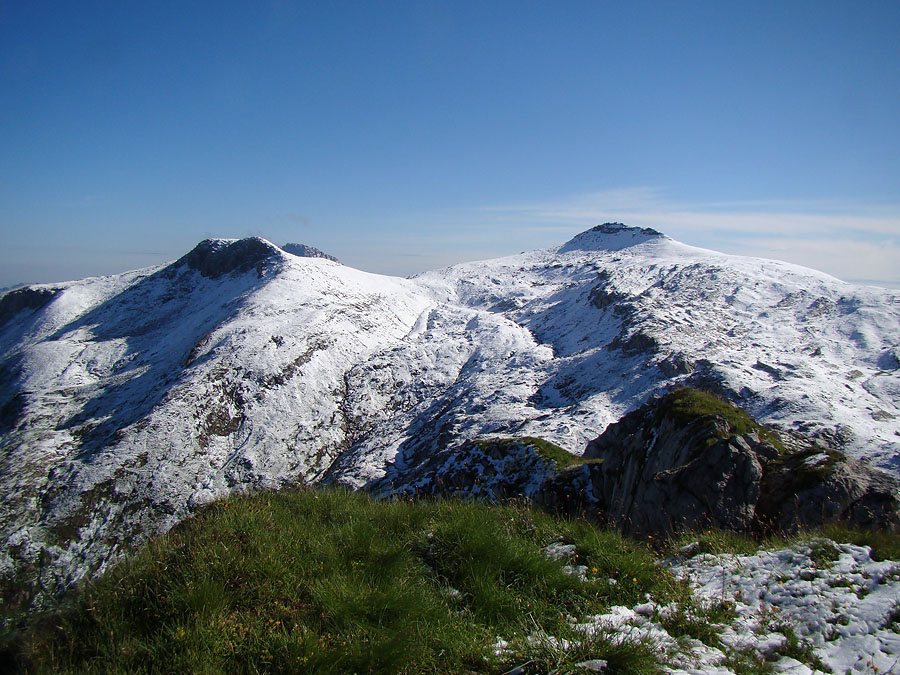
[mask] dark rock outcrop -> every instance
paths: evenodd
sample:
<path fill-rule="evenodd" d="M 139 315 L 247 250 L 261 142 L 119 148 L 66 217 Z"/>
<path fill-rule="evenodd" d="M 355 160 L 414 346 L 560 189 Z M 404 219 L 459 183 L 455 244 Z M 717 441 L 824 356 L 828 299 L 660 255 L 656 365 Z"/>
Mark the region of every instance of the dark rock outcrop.
<path fill-rule="evenodd" d="M 512 438 L 492 438 L 467 441 L 434 454 L 418 466 L 408 467 L 400 474 L 389 475 L 369 485 L 367 489 L 379 496 L 422 496 L 461 497 L 492 501 L 529 500 L 558 513 L 569 515 L 585 515 L 596 511 L 596 500 L 593 496 L 591 483 L 592 467 L 600 461 L 587 461 L 541 439 L 526 437 Z"/>
<path fill-rule="evenodd" d="M 673 378 L 694 372 L 696 365 L 695 361 L 686 354 L 681 352 L 674 352 L 656 364 L 666 377 Z"/>
<path fill-rule="evenodd" d="M 653 335 L 647 332 L 638 329 L 629 334 L 624 332 L 613 339 L 608 346 L 609 350 L 617 349 L 627 356 L 634 356 L 638 355 L 649 356 L 659 353 L 661 345 L 658 339 Z"/>
<path fill-rule="evenodd" d="M 900 494 L 896 480 L 834 450 L 812 446 L 796 453 L 780 449 L 777 437 L 739 410 L 707 393 L 679 389 L 625 416 L 588 445 L 584 457 L 604 460 L 592 469 L 592 490 L 600 511 L 612 525 L 637 536 L 666 534 L 688 529 L 714 527 L 746 532 L 791 532 L 832 522 L 896 530 L 900 525 Z"/>
<path fill-rule="evenodd" d="M 887 474 L 871 470 L 865 463 L 845 456 L 841 452 L 811 448 L 769 462 L 761 484 L 761 496 L 755 508 L 759 523 L 767 529 L 779 531 L 793 531 L 799 527 L 808 527 L 826 522 L 845 521 L 865 528 L 891 526 L 896 529 L 898 518 L 897 482 Z"/>
<path fill-rule="evenodd" d="M 575 236 L 557 250 L 561 253 L 577 250 L 599 250 L 616 251 L 645 242 L 651 239 L 666 237 L 660 232 L 649 227 L 644 228 L 629 226 L 616 222 L 608 222 L 596 226 Z"/>
<path fill-rule="evenodd" d="M 60 293 L 61 289 L 55 288 L 43 288 L 23 287 L 8 292 L 0 297 L 0 327 L 21 311 L 26 309 L 35 310 L 45 307 Z"/>
<path fill-rule="evenodd" d="M 318 258 L 324 258 L 335 262 L 339 262 L 337 258 L 331 255 L 327 254 L 316 248 L 302 244 L 292 243 L 288 243 L 281 246 L 282 250 L 293 255 L 301 257 Z"/>
<path fill-rule="evenodd" d="M 614 312 L 619 309 L 618 313 L 623 313 L 621 303 L 627 300 L 629 296 L 620 292 L 607 290 L 604 284 L 598 284 L 589 292 L 589 300 L 594 307 L 603 310 L 612 307 Z"/>
<path fill-rule="evenodd" d="M 261 275 L 263 263 L 269 259 L 282 255 L 281 250 L 264 239 L 257 237 L 253 237 L 238 240 L 208 239 L 201 242 L 191 251 L 176 262 L 176 266 L 185 264 L 201 273 L 205 277 L 217 279 L 228 274 L 241 274 L 254 269 Z"/>

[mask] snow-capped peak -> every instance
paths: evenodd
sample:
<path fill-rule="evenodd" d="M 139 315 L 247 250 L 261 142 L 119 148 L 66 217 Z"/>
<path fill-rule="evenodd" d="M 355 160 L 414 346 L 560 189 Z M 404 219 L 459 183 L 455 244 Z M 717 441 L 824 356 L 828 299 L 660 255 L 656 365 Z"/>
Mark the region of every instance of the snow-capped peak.
<path fill-rule="evenodd" d="M 215 279 L 230 273 L 243 273 L 269 259 L 284 260 L 284 252 L 279 247 L 260 237 L 250 237 L 242 239 L 224 239 L 212 238 L 202 241 L 191 251 L 176 262 L 175 266 L 186 264 L 206 277 Z"/>
<path fill-rule="evenodd" d="M 654 229 L 629 226 L 616 222 L 608 222 L 596 226 L 575 236 L 558 249 L 558 253 L 566 253 L 572 251 L 614 251 L 619 250 L 643 243 L 649 240 L 658 238 L 669 239 L 666 235 Z"/>

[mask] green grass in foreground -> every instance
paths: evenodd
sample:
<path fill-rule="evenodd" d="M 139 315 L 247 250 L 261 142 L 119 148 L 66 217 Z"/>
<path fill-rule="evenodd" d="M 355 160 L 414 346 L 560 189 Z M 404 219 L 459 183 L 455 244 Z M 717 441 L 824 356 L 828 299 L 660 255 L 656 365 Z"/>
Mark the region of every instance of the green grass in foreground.
<path fill-rule="evenodd" d="M 546 640 L 526 640 L 526 636 L 575 637 L 566 617 L 596 614 L 615 604 L 633 605 L 645 601 L 647 594 L 661 601 L 687 601 L 688 591 L 657 565 L 650 549 L 581 521 L 560 521 L 535 509 L 457 501 L 415 502 L 378 502 L 364 494 L 330 490 L 266 493 L 215 503 L 151 544 L 77 595 L 68 609 L 40 619 L 5 649 L 24 670 L 82 672 L 393 672 L 424 673 L 467 672 L 500 673 L 526 663 L 526 672 L 548 672 L 590 657 L 609 660 L 610 672 L 655 672 L 660 668 L 652 646 L 635 640 L 618 645 L 602 634 L 565 653 Z M 594 581 L 584 583 L 562 572 L 562 563 L 548 560 L 540 549 L 557 539 L 577 545 L 578 559 L 570 562 L 587 566 Z M 496 657 L 493 648 L 499 635 L 510 643 L 509 652 Z"/>
<path fill-rule="evenodd" d="M 647 642 L 573 633 L 569 620 L 603 612 L 613 605 L 635 606 L 650 597 L 661 604 L 675 601 L 680 610 L 663 621 L 670 635 L 692 637 L 714 646 L 719 642 L 716 625 L 727 621 L 729 606 L 703 607 L 660 565 L 651 549 L 580 520 L 559 520 L 535 508 L 456 501 L 383 502 L 361 493 L 328 490 L 265 493 L 213 503 L 73 597 L 66 609 L 38 618 L 0 649 L 0 666 L 31 672 L 116 672 L 503 673 L 522 665 L 525 673 L 569 672 L 574 664 L 585 659 L 606 659 L 611 673 L 659 673 L 661 656 Z M 688 542 L 699 542 L 693 552 L 742 554 L 823 536 L 873 547 L 876 558 L 900 559 L 900 536 L 831 527 L 797 537 L 762 540 L 716 530 L 687 534 L 666 542 L 647 541 L 669 554 Z M 549 561 L 540 550 L 553 541 L 576 544 L 577 558 L 566 562 L 587 567 L 589 582 L 562 573 L 562 562 Z M 743 673 L 766 672 L 768 665 L 746 655 L 732 654 L 733 666 Z M 835 557 L 827 545 L 812 541 L 824 566 Z M 546 636 L 571 640 L 577 644 L 565 652 Z M 498 636 L 509 642 L 508 651 L 499 656 L 493 652 Z"/>

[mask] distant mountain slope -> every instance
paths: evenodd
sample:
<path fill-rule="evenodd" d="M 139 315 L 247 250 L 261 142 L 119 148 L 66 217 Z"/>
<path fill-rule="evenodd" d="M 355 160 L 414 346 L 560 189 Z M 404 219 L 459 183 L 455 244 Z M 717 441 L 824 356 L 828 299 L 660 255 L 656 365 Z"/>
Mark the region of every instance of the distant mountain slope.
<path fill-rule="evenodd" d="M 302 244 L 292 243 L 287 243 L 280 248 L 288 253 L 301 257 L 322 258 L 338 262 L 337 258 L 321 251 L 316 248 Z"/>
<path fill-rule="evenodd" d="M 684 246 L 652 230 L 607 224 L 580 234 L 562 247 L 447 268 L 407 280 L 364 273 L 325 259 L 294 256 L 262 239 L 207 240 L 172 265 L 74 282 L 17 289 L 0 298 L 0 524 L 0 570 L 8 580 L 40 578 L 45 589 L 61 588 L 114 559 L 122 547 L 169 527 L 204 502 L 236 490 L 323 481 L 362 487 L 453 444 L 490 435 L 536 436 L 578 453 L 609 424 L 667 387 L 688 382 L 715 389 L 770 425 L 812 433 L 856 456 L 870 456 L 881 466 L 900 473 L 900 293 L 848 285 L 818 272 L 780 263 L 725 255 Z"/>
<path fill-rule="evenodd" d="M 176 523 L 195 505 L 237 489 L 313 481 L 347 445 L 349 424 L 343 406 L 348 368 L 384 346 L 403 339 L 430 301 L 413 282 L 363 273 L 323 259 L 295 257 L 260 239 L 237 241 L 209 240 L 170 266 L 60 285 L 49 303 L 40 309 L 22 308 L 0 328 L 0 389 L 3 393 L 0 480 L 4 496 L 0 511 L 4 545 L 0 558 L 3 570 L 19 569 L 47 553 L 58 560 L 54 568 L 45 571 L 50 588 L 101 566 L 118 547 Z"/>
<path fill-rule="evenodd" d="M 582 233 L 561 247 L 494 260 L 464 264 L 418 276 L 413 280 L 431 289 L 447 308 L 432 315 L 415 340 L 356 367 L 358 379 L 371 379 L 384 398 L 422 400 L 417 407 L 391 414 L 385 423 L 332 467 L 332 474 L 353 485 L 364 484 L 394 452 L 397 471 L 446 445 L 447 439 L 495 434 L 543 437 L 578 453 L 595 434 L 655 393 L 677 384 L 691 383 L 722 393 L 768 424 L 814 436 L 857 457 L 869 457 L 888 470 L 900 472 L 900 292 L 850 285 L 819 272 L 780 262 L 725 255 L 680 244 L 653 230 L 606 224 Z M 421 378 L 374 378 L 375 373 L 394 373 L 405 363 L 429 360 L 436 365 L 431 374 L 443 389 L 434 400 L 426 395 Z"/>

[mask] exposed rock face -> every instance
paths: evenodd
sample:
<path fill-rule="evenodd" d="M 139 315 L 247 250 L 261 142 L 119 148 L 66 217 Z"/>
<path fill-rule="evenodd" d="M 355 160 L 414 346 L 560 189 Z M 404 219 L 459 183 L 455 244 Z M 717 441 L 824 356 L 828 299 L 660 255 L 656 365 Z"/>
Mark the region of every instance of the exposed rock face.
<path fill-rule="evenodd" d="M 236 240 L 214 239 L 204 240 L 175 264 L 183 263 L 198 271 L 207 278 L 217 279 L 228 274 L 242 274 L 254 268 L 262 275 L 261 265 L 268 259 L 281 254 L 277 247 L 258 237 Z"/>
<path fill-rule="evenodd" d="M 25 309 L 37 310 L 50 303 L 59 293 L 61 289 L 51 288 L 43 288 L 23 287 L 6 293 L 0 297 L 0 327 L 19 312 Z"/>
<path fill-rule="evenodd" d="M 863 462 L 849 458 L 835 451 L 813 448 L 768 462 L 761 486 L 761 497 L 756 506 L 757 519 L 761 525 L 774 530 L 793 531 L 799 526 L 803 527 L 831 521 L 845 521 L 864 527 L 881 527 L 887 525 L 896 530 L 898 522 L 898 502 L 896 481 L 886 474 L 872 470 Z"/>
<path fill-rule="evenodd" d="M 337 258 L 328 254 L 327 254 L 316 248 L 302 244 L 292 243 L 287 243 L 282 246 L 281 249 L 286 252 L 301 257 L 322 258 L 338 262 Z"/>
<path fill-rule="evenodd" d="M 671 354 L 656 364 L 666 377 L 672 378 L 694 372 L 696 365 L 695 361 L 685 354 L 678 352 Z"/>
<path fill-rule="evenodd" d="M 813 447 L 798 452 L 783 454 L 771 444 L 778 441 L 762 428 L 745 430 L 753 421 L 734 408 L 735 417 L 710 395 L 690 390 L 681 390 L 651 402 L 624 417 L 587 446 L 585 457 L 604 460 L 591 468 L 592 492 L 610 523 L 633 535 L 664 534 L 680 530 L 713 527 L 742 531 L 792 531 L 838 521 L 865 527 L 896 529 L 900 526 L 900 497 L 896 480 L 836 451 Z M 719 413 L 704 414 L 695 407 L 687 412 L 681 398 L 691 391 L 692 403 L 709 398 Z"/>
<path fill-rule="evenodd" d="M 515 500 L 530 500 L 557 512 L 572 515 L 582 515 L 595 512 L 597 503 L 591 481 L 594 462 L 586 462 L 558 447 L 536 438 L 521 437 L 517 438 L 492 438 L 468 441 L 434 454 L 421 464 L 385 478 L 370 485 L 368 489 L 377 495 L 463 497 L 492 501 Z M 561 462 L 546 451 L 551 447 Z"/>

